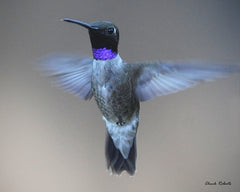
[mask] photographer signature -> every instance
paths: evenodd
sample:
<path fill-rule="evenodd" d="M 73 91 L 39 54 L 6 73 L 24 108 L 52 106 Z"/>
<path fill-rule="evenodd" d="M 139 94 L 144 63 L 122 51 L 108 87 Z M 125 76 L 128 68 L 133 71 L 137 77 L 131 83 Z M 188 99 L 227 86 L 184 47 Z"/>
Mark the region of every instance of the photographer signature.
<path fill-rule="evenodd" d="M 228 186 L 232 185 L 231 181 L 207 181 L 206 180 L 205 185 L 214 185 L 227 186 L 228 184 Z"/>

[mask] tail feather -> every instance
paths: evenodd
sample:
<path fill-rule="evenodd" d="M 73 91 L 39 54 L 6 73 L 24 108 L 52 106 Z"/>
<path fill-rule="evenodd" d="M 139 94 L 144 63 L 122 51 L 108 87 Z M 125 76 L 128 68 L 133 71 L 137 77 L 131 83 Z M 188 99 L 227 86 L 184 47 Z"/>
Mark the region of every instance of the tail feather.
<path fill-rule="evenodd" d="M 112 139 L 110 135 L 107 132 L 106 141 L 106 147 L 105 152 L 107 163 L 107 167 L 111 169 L 113 173 L 117 174 L 121 174 L 121 172 L 125 170 L 131 175 L 132 175 L 135 173 L 136 165 L 136 136 L 134 139 L 133 144 L 131 148 L 127 159 L 124 158 L 119 150 L 119 149 L 116 148 Z"/>

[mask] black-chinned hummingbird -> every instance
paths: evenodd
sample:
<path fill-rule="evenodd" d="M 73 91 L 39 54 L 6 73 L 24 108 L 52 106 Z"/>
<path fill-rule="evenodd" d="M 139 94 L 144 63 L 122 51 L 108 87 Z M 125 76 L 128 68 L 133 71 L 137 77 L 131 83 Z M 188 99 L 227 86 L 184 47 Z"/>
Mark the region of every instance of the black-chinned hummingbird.
<path fill-rule="evenodd" d="M 123 61 L 118 52 L 119 35 L 119 31 L 116 25 L 108 21 L 101 21 L 88 24 L 84 22 L 67 18 L 63 18 L 64 21 L 76 24 L 88 29 L 92 47 L 93 58 L 81 60 L 69 57 L 48 57 L 45 64 L 51 75 L 57 78 L 63 88 L 86 100 L 90 99 L 93 95 L 102 114 L 107 127 L 106 145 L 105 152 L 107 162 L 107 166 L 113 173 L 118 174 L 125 170 L 131 175 L 135 174 L 136 166 L 136 137 L 139 120 L 139 116 L 140 102 L 150 100 L 157 96 L 165 95 L 177 92 L 193 86 L 200 82 L 212 80 L 216 78 L 224 77 L 230 73 L 235 71 L 239 71 L 239 66 L 225 65 L 216 65 L 212 66 L 193 63 L 183 63 L 160 61 L 150 63 L 144 62 L 130 64 Z"/>

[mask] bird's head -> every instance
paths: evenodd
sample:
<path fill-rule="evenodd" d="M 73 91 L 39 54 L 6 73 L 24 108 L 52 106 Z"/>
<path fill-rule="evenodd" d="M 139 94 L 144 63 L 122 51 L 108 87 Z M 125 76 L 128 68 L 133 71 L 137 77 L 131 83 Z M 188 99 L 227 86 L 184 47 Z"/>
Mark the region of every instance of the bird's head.
<path fill-rule="evenodd" d="M 112 22 L 106 21 L 102 21 L 94 22 L 89 24 L 84 22 L 72 19 L 66 18 L 62 20 L 64 21 L 77 24 L 88 29 L 89 34 L 93 51 L 93 55 L 95 59 L 100 59 L 102 60 L 111 59 L 117 56 L 118 50 L 119 35 L 119 31 L 117 27 Z"/>

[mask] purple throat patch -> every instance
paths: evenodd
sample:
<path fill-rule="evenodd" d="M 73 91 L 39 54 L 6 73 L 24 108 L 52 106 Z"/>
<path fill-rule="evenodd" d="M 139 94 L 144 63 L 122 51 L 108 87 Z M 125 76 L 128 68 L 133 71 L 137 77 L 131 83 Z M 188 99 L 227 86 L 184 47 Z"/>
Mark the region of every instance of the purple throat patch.
<path fill-rule="evenodd" d="M 92 50 L 94 58 L 98 60 L 103 60 L 112 59 L 116 57 L 117 55 L 117 53 L 111 51 L 113 50 L 105 48 L 101 48 L 95 49 L 93 48 Z"/>

